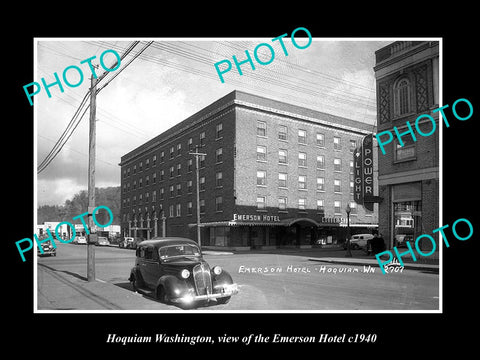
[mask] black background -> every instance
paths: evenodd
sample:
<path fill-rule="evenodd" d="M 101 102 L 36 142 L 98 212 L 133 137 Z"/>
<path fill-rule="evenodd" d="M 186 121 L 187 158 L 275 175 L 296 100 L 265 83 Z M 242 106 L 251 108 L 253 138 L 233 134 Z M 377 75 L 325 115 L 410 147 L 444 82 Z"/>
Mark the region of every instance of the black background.
<path fill-rule="evenodd" d="M 3 281 L 2 296 L 4 303 L 2 344 L 21 353 L 29 350 L 55 358 L 75 355 L 106 356 L 133 354 L 139 356 L 177 356 L 187 352 L 198 358 L 202 352 L 225 358 L 268 350 L 264 357 L 294 349 L 297 356 L 318 357 L 327 352 L 340 355 L 346 350 L 355 354 L 388 357 L 395 354 L 400 356 L 439 355 L 446 349 L 465 352 L 474 346 L 477 325 L 473 320 L 477 306 L 476 284 L 479 224 L 477 212 L 477 168 L 479 163 L 475 139 L 480 108 L 476 87 L 478 80 L 478 43 L 472 32 L 477 25 L 473 16 L 475 9 L 457 2 L 444 10 L 441 6 L 421 8 L 404 2 L 383 4 L 384 8 L 371 5 L 341 6 L 337 9 L 298 4 L 301 8 L 295 16 L 292 3 L 272 5 L 268 11 L 260 11 L 255 3 L 241 3 L 206 5 L 200 11 L 185 4 L 180 12 L 158 3 L 154 6 L 130 6 L 122 15 L 118 11 L 124 7 L 116 4 L 86 4 L 63 11 L 56 8 L 15 12 L 17 20 L 3 23 L 5 48 L 2 56 L 3 74 L 8 80 L 3 86 L 4 144 L 3 190 L 5 195 L 3 205 Z M 275 37 L 301 26 L 307 28 L 314 37 L 443 37 L 443 104 L 451 104 L 459 98 L 467 98 L 474 106 L 473 116 L 468 121 L 458 121 L 450 116 L 450 127 L 443 130 L 443 224 L 451 224 L 459 218 L 469 218 L 475 229 L 473 237 L 466 241 L 451 240 L 449 249 L 444 248 L 443 314 L 400 313 L 326 314 L 214 314 L 33 314 L 33 264 L 31 252 L 22 264 L 14 241 L 33 236 L 33 180 L 35 173 L 33 162 L 33 109 L 26 100 L 22 86 L 33 81 L 33 37 L 40 37 L 261 37 Z M 225 334 L 242 337 L 253 333 L 268 336 L 278 333 L 287 336 L 318 336 L 323 333 L 334 334 L 377 333 L 377 341 L 372 344 L 244 344 L 212 345 L 105 344 L 109 332 L 124 336 L 151 335 L 158 333 L 219 336 Z M 218 7 L 215 14 L 209 7 Z"/>

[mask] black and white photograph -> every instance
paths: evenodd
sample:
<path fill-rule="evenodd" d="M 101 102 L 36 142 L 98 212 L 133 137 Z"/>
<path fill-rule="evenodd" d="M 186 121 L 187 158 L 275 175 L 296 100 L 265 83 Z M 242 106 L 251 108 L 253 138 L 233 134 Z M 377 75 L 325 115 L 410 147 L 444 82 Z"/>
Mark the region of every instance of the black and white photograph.
<path fill-rule="evenodd" d="M 22 43 L 29 49 L 22 63 L 31 67 L 15 81 L 16 106 L 31 115 L 29 135 L 24 137 L 24 154 L 8 168 L 22 170 L 15 178 L 16 209 L 9 212 L 15 223 L 8 231 L 10 260 L 21 270 L 13 282 L 20 315 L 53 333 L 62 328 L 69 333 L 68 344 L 77 344 L 77 337 L 94 348 L 128 352 L 212 349 L 282 350 L 286 345 L 301 349 L 383 349 L 422 343 L 449 338 L 445 330 L 473 308 L 476 220 L 473 178 L 468 174 L 475 164 L 472 137 L 477 103 L 471 89 L 456 85 L 475 80 L 464 75 L 471 58 L 465 58 L 465 68 L 458 65 L 459 48 L 467 54 L 466 39 L 455 41 L 442 31 L 337 32 L 320 33 L 314 22 L 284 22 L 284 26 L 232 31 L 138 31 L 98 32 L 91 35 L 36 31 Z M 10 120 L 22 130 L 24 120 Z"/>

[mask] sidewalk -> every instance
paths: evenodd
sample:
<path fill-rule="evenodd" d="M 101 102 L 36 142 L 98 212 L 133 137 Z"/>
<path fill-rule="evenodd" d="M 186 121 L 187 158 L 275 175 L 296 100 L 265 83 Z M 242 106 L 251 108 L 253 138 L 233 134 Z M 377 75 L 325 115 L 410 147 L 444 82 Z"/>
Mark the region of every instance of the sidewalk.
<path fill-rule="evenodd" d="M 97 279 L 94 281 L 89 282 L 83 277 L 73 273 L 66 271 L 57 270 L 45 265 L 38 264 L 38 276 L 37 307 L 36 312 L 69 311 L 80 311 L 133 310 L 181 310 L 175 307 L 166 305 L 146 297 L 141 294 L 133 292 L 127 282 L 117 285 Z"/>

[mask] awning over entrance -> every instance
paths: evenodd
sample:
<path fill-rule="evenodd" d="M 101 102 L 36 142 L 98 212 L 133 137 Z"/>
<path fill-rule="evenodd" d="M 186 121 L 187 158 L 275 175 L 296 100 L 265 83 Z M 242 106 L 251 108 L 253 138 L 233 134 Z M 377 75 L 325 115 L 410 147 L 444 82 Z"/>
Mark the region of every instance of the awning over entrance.
<path fill-rule="evenodd" d="M 201 223 L 199 227 L 208 227 L 231 226 L 279 226 L 288 227 L 297 224 L 301 225 L 316 226 L 321 226 L 321 224 L 314 220 L 309 218 L 291 218 L 287 219 L 283 219 L 278 221 L 240 221 L 236 220 Z M 198 224 L 189 224 L 190 227 L 194 227 Z"/>

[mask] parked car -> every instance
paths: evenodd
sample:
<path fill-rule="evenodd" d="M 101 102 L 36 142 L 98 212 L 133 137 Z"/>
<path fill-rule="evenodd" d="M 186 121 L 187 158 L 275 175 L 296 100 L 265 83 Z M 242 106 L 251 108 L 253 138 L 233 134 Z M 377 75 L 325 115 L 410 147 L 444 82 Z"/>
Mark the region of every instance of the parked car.
<path fill-rule="evenodd" d="M 197 243 L 192 240 L 184 238 L 155 238 L 141 242 L 137 245 L 135 266 L 131 270 L 129 280 L 136 291 L 145 289 L 153 291 L 157 299 L 165 303 L 174 303 L 184 308 L 193 307 L 203 302 L 217 301 L 215 303 L 226 304 L 232 296 L 238 292 L 237 287 L 229 273 L 218 266 L 211 267 L 204 259 Z"/>
<path fill-rule="evenodd" d="M 398 234 L 396 235 L 395 236 L 395 245 L 397 248 L 402 247 L 407 247 L 406 243 L 407 241 L 410 242 L 411 245 L 413 241 L 413 237 L 412 235 Z"/>
<path fill-rule="evenodd" d="M 123 237 L 118 244 L 120 248 L 128 248 L 128 244 L 131 243 L 133 243 L 133 237 Z"/>
<path fill-rule="evenodd" d="M 80 236 L 75 239 L 75 244 L 80 245 L 80 244 L 85 245 L 87 244 L 87 241 L 85 236 Z"/>
<path fill-rule="evenodd" d="M 356 249 L 365 248 L 367 244 L 367 241 L 373 239 L 373 235 L 371 234 L 355 234 L 357 235 L 352 235 L 350 239 L 350 248 L 352 249 Z M 345 242 L 344 245 L 344 249 L 348 248 L 347 247 L 347 242 Z"/>
<path fill-rule="evenodd" d="M 95 245 L 100 246 L 109 246 L 110 244 L 110 243 L 106 237 L 99 237 L 98 236 L 97 241 Z"/>
<path fill-rule="evenodd" d="M 43 251 L 43 254 L 41 251 L 39 247 L 37 247 L 37 255 L 40 256 L 56 256 L 56 249 L 51 243 L 51 241 L 47 241 L 43 243 L 41 243 L 41 247 Z"/>

